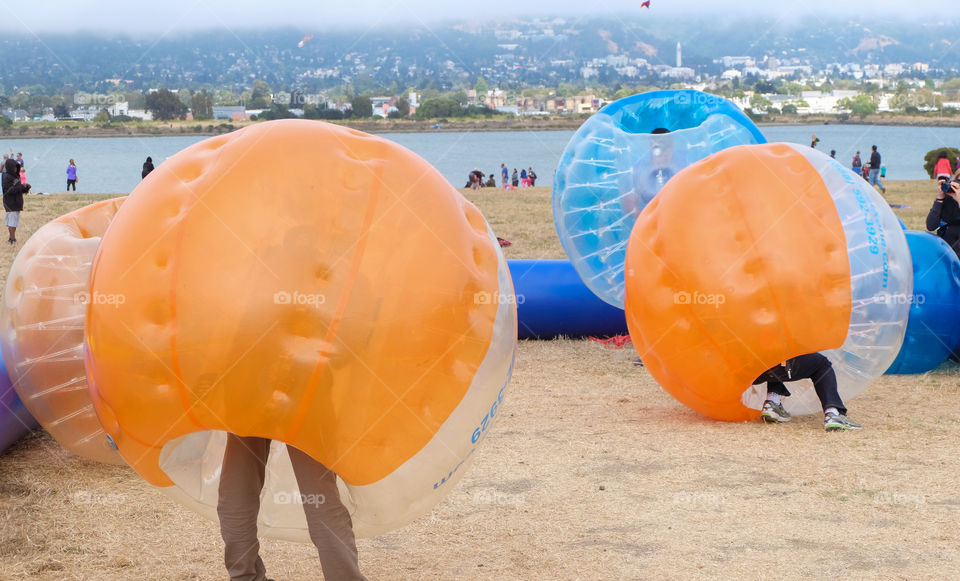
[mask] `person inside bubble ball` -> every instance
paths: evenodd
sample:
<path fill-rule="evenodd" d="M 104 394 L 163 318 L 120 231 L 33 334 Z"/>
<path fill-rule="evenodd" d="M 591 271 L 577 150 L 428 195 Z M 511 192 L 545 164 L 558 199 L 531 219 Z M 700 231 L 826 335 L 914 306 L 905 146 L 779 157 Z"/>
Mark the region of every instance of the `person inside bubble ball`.
<path fill-rule="evenodd" d="M 782 399 L 791 395 L 784 383 L 806 379 L 811 379 L 824 411 L 824 427 L 825 431 L 859 430 L 863 426 L 846 417 L 847 410 L 843 403 L 838 391 L 838 386 L 835 372 L 829 359 L 820 353 L 811 353 L 789 359 L 763 373 L 754 381 L 753 386 L 766 382 L 768 393 L 762 408 L 761 418 L 768 423 L 780 423 L 789 421 L 791 417 L 782 404 Z"/>
<path fill-rule="evenodd" d="M 228 433 L 220 479 L 217 511 L 224 544 L 224 561 L 231 581 L 267 581 L 264 564 L 259 555 L 259 542 L 257 536 L 257 522 L 271 440 L 257 437 L 243 437 Z M 359 569 L 357 549 L 349 512 L 340 500 L 335 473 L 302 451 L 288 445 L 287 449 L 299 488 L 299 502 L 303 507 L 311 540 L 317 548 L 323 573 L 325 579 L 366 581 Z"/>
<path fill-rule="evenodd" d="M 955 180 L 951 181 L 945 176 L 939 176 L 937 194 L 926 219 L 926 227 L 928 231 L 935 231 L 949 245 L 960 258 L 960 206 L 958 196 L 960 192 L 960 182 Z"/>
<path fill-rule="evenodd" d="M 636 217 L 642 209 L 647 205 L 674 174 L 674 168 L 683 168 L 686 164 L 685 160 L 679 157 L 675 151 L 674 140 L 669 129 L 660 127 L 652 130 L 649 142 L 649 153 L 635 163 L 632 169 L 633 175 L 633 193 L 624 197 L 623 205 L 625 214 Z"/>

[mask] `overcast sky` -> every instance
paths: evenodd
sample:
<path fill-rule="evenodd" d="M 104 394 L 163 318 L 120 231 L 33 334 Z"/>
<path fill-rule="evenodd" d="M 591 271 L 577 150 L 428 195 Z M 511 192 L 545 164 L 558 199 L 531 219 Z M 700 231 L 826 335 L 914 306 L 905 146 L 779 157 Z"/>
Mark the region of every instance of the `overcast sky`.
<path fill-rule="evenodd" d="M 20 3 L 22 9 L 5 11 L 8 15 L 0 36 L 18 25 L 26 31 L 38 33 L 101 30 L 113 32 L 171 32 L 209 28 L 246 28 L 270 26 L 293 26 L 308 32 L 336 26 L 369 27 L 374 24 L 395 25 L 399 22 L 434 22 L 447 19 L 463 19 L 473 17 L 484 19 L 528 16 L 637 15 L 652 19 L 687 14 L 737 14 L 769 15 L 787 19 L 797 15 L 817 14 L 826 19 L 853 14 L 869 15 L 885 18 L 913 17 L 928 20 L 943 12 L 952 17 L 958 4 L 942 0 L 652 0 L 650 9 L 640 7 L 642 0 L 589 0 L 585 2 L 561 2 L 557 0 L 368 0 L 336 1 L 276 0 L 255 3 L 232 0 L 167 0 L 140 3 L 132 0 L 103 0 L 93 3 L 62 0 L 42 0 L 36 4 Z"/>

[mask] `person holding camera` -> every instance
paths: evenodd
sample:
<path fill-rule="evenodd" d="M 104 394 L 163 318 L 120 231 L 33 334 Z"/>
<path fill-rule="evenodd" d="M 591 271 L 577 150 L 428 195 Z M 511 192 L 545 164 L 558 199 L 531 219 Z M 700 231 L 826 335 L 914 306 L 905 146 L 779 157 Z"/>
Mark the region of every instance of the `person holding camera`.
<path fill-rule="evenodd" d="M 937 195 L 926 218 L 926 227 L 928 231 L 936 231 L 936 234 L 949 244 L 954 251 L 960 258 L 960 204 L 958 204 L 958 195 L 960 195 L 960 182 L 943 177 L 938 177 L 939 186 Z"/>
<path fill-rule="evenodd" d="M 811 353 L 789 359 L 761 374 L 752 384 L 757 385 L 766 382 L 768 393 L 762 408 L 761 418 L 768 423 L 781 423 L 789 421 L 791 417 L 782 404 L 782 398 L 790 396 L 790 392 L 783 383 L 807 379 L 811 380 L 824 411 L 824 430 L 831 431 L 860 430 L 862 426 L 846 416 L 847 410 L 839 394 L 836 374 L 829 359 L 820 353 Z"/>

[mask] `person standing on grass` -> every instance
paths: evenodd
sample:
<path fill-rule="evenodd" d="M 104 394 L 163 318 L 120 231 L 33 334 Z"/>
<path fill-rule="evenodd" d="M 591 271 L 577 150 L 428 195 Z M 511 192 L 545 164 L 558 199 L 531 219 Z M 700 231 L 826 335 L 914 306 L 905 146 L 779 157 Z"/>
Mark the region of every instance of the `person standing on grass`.
<path fill-rule="evenodd" d="M 155 169 L 152 161 L 152 157 L 148 156 L 145 161 L 142 168 L 141 178 L 144 179 Z"/>
<path fill-rule="evenodd" d="M 859 151 L 857 151 L 854 156 L 852 162 L 852 170 L 859 175 L 862 175 L 862 162 Z"/>
<path fill-rule="evenodd" d="M 530 185 L 530 187 L 535 187 L 535 183 L 537 176 L 535 172 L 533 170 L 531 166 L 529 169 L 528 167 L 528 178 Z"/>
<path fill-rule="evenodd" d="M 70 191 L 71 187 L 76 191 L 76 184 L 78 180 L 77 175 L 77 167 L 73 159 L 69 159 L 69 164 L 66 170 L 67 180 L 67 191 Z"/>
<path fill-rule="evenodd" d="M 511 183 L 514 189 L 518 188 L 519 186 L 519 176 L 518 172 L 516 168 L 514 168 L 511 177 Z"/>
<path fill-rule="evenodd" d="M 878 151 L 876 145 L 872 145 L 872 152 L 870 158 L 870 172 L 868 181 L 872 186 L 880 188 L 882 193 L 885 193 L 885 186 L 879 181 L 880 175 L 880 170 L 882 165 L 881 156 Z"/>
<path fill-rule="evenodd" d="M 12 245 L 16 243 L 16 229 L 19 224 L 19 217 L 23 207 L 23 195 L 29 191 L 31 186 L 27 184 L 21 184 L 19 174 L 20 168 L 16 161 L 8 157 L 4 163 L 4 174 L 2 182 L 3 194 L 3 203 L 6 214 L 6 224 L 8 228 L 9 236 L 8 242 Z"/>
<path fill-rule="evenodd" d="M 257 521 L 271 440 L 257 437 L 241 437 L 231 433 L 227 437 L 220 476 L 217 511 L 224 545 L 224 561 L 231 581 L 262 581 L 267 579 L 264 563 L 259 555 L 259 542 L 257 536 Z M 305 514 L 310 538 L 318 550 L 324 579 L 342 581 L 366 581 L 359 569 L 358 556 L 350 513 L 340 500 L 336 474 L 301 450 L 287 444 L 287 450 L 298 485 L 301 504 Z"/>
<path fill-rule="evenodd" d="M 504 190 L 507 186 L 509 177 L 509 172 L 505 164 L 501 164 L 501 176 L 502 178 L 501 183 Z"/>

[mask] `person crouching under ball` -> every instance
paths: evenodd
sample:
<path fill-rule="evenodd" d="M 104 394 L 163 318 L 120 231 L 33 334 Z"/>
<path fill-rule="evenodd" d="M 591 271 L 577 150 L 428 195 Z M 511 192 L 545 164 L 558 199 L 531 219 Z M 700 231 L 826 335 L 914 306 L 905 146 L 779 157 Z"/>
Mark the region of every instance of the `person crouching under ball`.
<path fill-rule="evenodd" d="M 782 398 L 790 396 L 790 392 L 783 383 L 807 379 L 812 380 L 815 390 L 824 410 L 824 427 L 825 431 L 856 430 L 863 428 L 860 424 L 846 417 L 847 410 L 840 397 L 835 372 L 829 359 L 820 353 L 812 353 L 789 359 L 761 374 L 752 384 L 756 385 L 766 382 L 768 393 L 762 408 L 761 418 L 768 423 L 782 423 L 790 420 L 790 415 L 782 404 Z"/>

